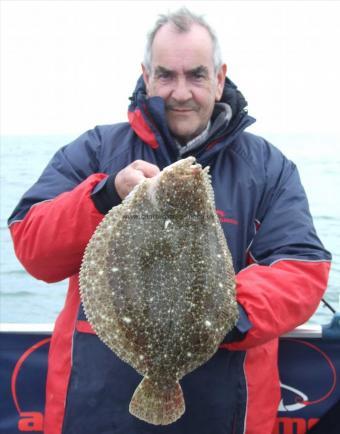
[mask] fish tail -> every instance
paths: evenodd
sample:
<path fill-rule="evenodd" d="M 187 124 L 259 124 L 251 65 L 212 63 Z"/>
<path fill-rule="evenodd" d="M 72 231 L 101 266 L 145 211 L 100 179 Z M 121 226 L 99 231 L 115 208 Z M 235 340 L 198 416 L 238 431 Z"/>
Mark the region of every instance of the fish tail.
<path fill-rule="evenodd" d="M 148 378 L 144 377 L 142 381 L 135 390 L 130 403 L 129 410 L 132 415 L 151 424 L 158 425 L 166 425 L 174 422 L 182 416 L 185 410 L 185 404 L 182 389 L 178 381 L 170 385 L 160 385 Z"/>

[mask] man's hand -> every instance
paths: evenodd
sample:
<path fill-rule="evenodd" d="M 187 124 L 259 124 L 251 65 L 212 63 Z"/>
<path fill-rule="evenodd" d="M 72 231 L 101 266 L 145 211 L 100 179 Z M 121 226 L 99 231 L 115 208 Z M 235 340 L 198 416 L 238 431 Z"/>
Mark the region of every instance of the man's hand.
<path fill-rule="evenodd" d="M 123 200 L 135 186 L 146 178 L 151 178 L 155 176 L 160 172 L 159 168 L 155 165 L 145 161 L 141 160 L 136 160 L 130 164 L 123 169 L 116 175 L 115 180 L 115 187 L 118 194 Z"/>

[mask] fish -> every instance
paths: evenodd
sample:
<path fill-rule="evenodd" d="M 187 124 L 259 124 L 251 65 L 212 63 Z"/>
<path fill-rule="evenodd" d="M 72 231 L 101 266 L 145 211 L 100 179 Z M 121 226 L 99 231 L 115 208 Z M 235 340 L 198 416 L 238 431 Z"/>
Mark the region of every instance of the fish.
<path fill-rule="evenodd" d="M 168 425 L 179 419 L 185 413 L 185 403 L 182 389 L 179 381 L 187 374 L 205 363 L 214 355 L 225 336 L 235 325 L 239 316 L 236 298 L 235 275 L 231 254 L 215 209 L 214 194 L 208 167 L 204 168 L 191 156 L 165 167 L 160 173 L 137 184 L 121 204 L 112 208 L 97 227 L 85 250 L 81 266 L 79 279 L 81 299 L 86 317 L 97 335 L 121 360 L 129 364 L 143 377 L 133 394 L 129 406 L 130 414 L 152 425 Z"/>

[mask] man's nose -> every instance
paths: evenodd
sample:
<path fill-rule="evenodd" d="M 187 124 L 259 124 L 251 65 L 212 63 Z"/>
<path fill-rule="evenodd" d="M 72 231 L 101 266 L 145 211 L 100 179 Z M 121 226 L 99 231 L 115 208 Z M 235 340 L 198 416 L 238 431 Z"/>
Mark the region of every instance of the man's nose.
<path fill-rule="evenodd" d="M 192 94 L 189 85 L 185 79 L 186 78 L 179 78 L 175 83 L 172 93 L 172 98 L 176 100 L 177 101 L 186 101 L 191 99 L 192 98 Z"/>

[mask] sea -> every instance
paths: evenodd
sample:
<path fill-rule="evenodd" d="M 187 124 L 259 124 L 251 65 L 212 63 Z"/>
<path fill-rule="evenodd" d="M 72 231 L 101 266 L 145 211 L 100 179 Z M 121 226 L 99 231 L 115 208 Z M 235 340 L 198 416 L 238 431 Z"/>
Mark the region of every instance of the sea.
<path fill-rule="evenodd" d="M 50 284 L 37 280 L 28 274 L 16 258 L 7 225 L 7 219 L 23 194 L 37 179 L 55 152 L 62 146 L 77 138 L 69 134 L 64 135 L 34 136 L 1 136 L 0 211 L 0 323 L 53 323 L 63 306 L 67 287 L 67 281 Z M 311 211 L 318 234 L 326 248 L 333 254 L 333 260 L 328 287 L 324 298 L 335 310 L 340 311 L 340 139 L 340 135 L 329 135 L 325 134 L 313 135 L 297 134 L 268 134 L 263 136 L 277 147 L 298 166 L 301 178 L 308 197 Z M 319 307 L 309 323 L 326 324 L 332 319 L 332 311 L 321 302 Z"/>

